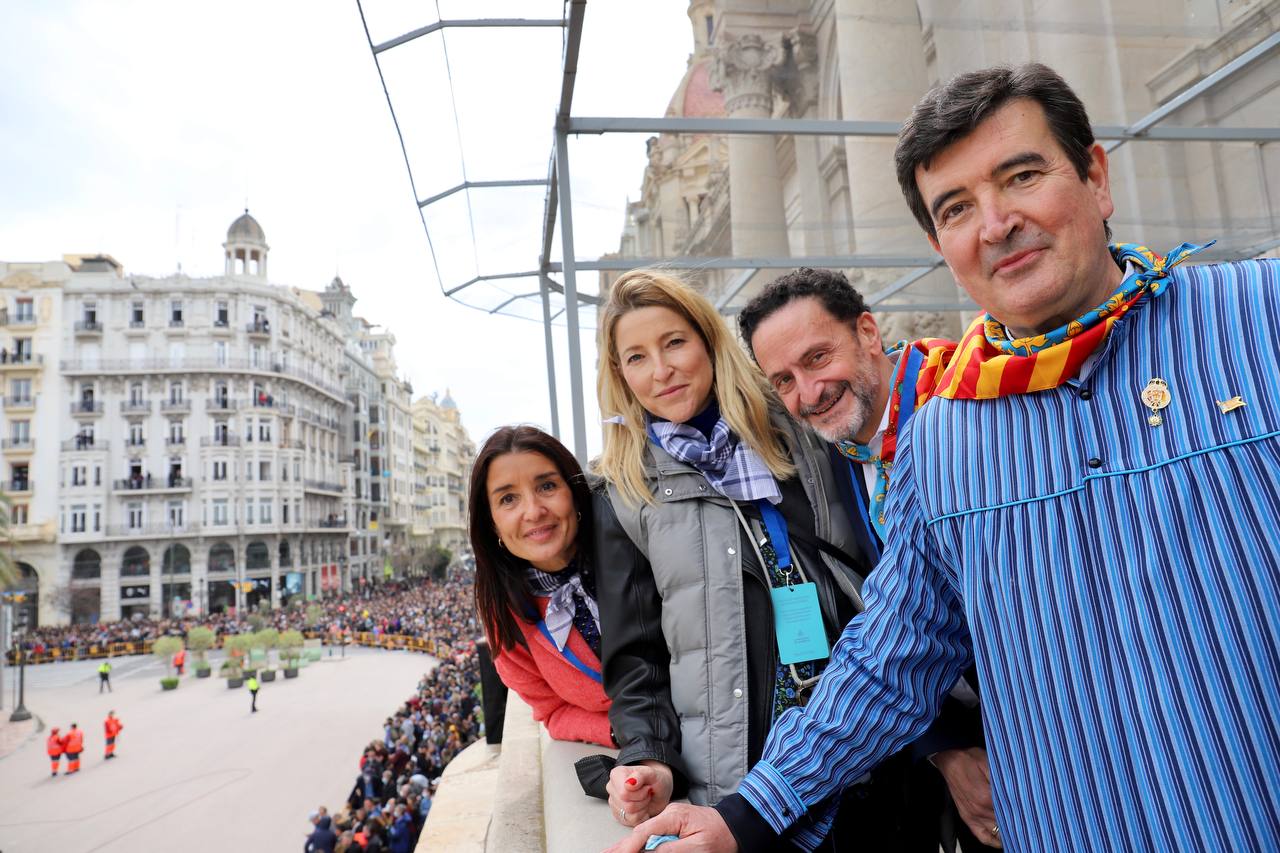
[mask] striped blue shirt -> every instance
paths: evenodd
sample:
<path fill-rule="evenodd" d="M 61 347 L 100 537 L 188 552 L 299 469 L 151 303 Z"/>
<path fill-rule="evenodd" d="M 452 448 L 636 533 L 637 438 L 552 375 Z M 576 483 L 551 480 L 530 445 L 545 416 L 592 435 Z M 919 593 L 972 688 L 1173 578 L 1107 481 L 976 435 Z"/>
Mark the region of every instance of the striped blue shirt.
<path fill-rule="evenodd" d="M 740 792 L 778 832 L 924 731 L 959 672 L 977 659 L 998 824 L 1009 851 L 1127 851 L 1276 850 L 1280 834 L 1280 260 L 1178 268 L 1167 291 L 1120 320 L 1083 376 L 1057 389 L 985 401 L 933 400 L 914 417 L 899 451 L 889 498 L 887 551 L 864 590 L 868 610 L 849 624 L 809 705 L 779 717 L 761 760 L 741 783 Z M 1159 426 L 1151 427 L 1139 393 L 1156 377 L 1166 380 L 1172 399 Z M 1240 395 L 1247 405 L 1224 414 L 1216 403 Z"/>

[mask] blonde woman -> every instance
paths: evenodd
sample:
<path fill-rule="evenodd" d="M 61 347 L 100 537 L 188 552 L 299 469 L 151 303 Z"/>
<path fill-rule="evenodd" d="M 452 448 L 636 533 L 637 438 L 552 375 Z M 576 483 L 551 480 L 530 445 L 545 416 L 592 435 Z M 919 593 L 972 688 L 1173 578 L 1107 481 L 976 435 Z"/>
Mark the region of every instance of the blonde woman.
<path fill-rule="evenodd" d="M 696 804 L 715 804 L 728 795 L 760 755 L 768 731 L 779 714 L 806 701 L 823 668 L 828 650 L 860 605 L 857 590 L 870 567 L 857 548 L 824 445 L 789 420 L 721 317 L 707 300 L 679 280 L 662 272 L 636 269 L 613 284 L 600 324 L 598 394 L 606 418 L 604 448 L 598 467 L 608 486 L 596 493 L 598 587 L 605 689 L 612 701 L 610 720 L 621 751 L 607 786 L 615 818 L 630 827 L 661 811 L 671 799 L 686 796 Z M 796 623 L 806 627 L 810 645 L 796 642 Z M 775 629 L 775 612 L 785 608 L 790 620 Z M 828 824 L 800 830 L 826 832 Z"/>

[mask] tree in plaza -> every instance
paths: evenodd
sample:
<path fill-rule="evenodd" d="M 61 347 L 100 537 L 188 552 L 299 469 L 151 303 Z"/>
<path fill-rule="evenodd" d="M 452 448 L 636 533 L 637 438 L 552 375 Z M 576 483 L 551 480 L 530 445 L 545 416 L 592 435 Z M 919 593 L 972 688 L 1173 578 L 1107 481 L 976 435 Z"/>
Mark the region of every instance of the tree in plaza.
<path fill-rule="evenodd" d="M 198 626 L 190 629 L 187 634 L 186 646 L 195 653 L 196 659 L 194 666 L 197 671 L 209 669 L 209 665 L 206 658 L 206 652 L 214 646 L 216 637 L 212 630 L 203 626 Z"/>
<path fill-rule="evenodd" d="M 302 653 L 304 641 L 303 635 L 298 630 L 288 630 L 280 633 L 278 642 L 280 658 L 286 670 L 291 670 L 296 673 L 297 665 Z"/>
<path fill-rule="evenodd" d="M 426 566 L 429 576 L 437 580 L 444 580 L 447 567 L 453 559 L 452 551 L 439 545 L 433 545 L 426 554 Z"/>
<path fill-rule="evenodd" d="M 307 628 L 313 628 L 322 621 L 324 614 L 323 608 L 318 604 L 313 602 L 307 605 L 304 622 Z"/>
<path fill-rule="evenodd" d="M 184 648 L 183 640 L 179 637 L 171 636 L 165 636 L 156 640 L 152 647 L 152 652 L 165 666 L 167 674 L 171 671 L 173 657 Z M 172 689 L 177 686 L 178 680 L 177 675 L 169 674 L 161 680 L 161 684 L 167 689 Z"/>
<path fill-rule="evenodd" d="M 269 666 L 271 650 L 278 647 L 280 639 L 280 633 L 274 628 L 268 627 L 255 632 L 252 636 L 251 641 L 253 648 L 262 650 L 264 657 L 264 665 Z"/>
<path fill-rule="evenodd" d="M 238 678 L 242 675 L 246 656 L 250 647 L 249 635 L 231 635 L 225 640 L 224 647 L 228 655 L 221 668 L 221 672 L 231 678 Z"/>

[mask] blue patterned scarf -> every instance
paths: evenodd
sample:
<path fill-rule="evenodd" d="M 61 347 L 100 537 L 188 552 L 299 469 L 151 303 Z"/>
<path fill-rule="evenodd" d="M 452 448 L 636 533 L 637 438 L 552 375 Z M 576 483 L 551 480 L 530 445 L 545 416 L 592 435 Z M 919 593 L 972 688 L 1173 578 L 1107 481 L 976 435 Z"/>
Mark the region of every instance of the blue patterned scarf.
<path fill-rule="evenodd" d="M 696 468 L 717 492 L 733 500 L 753 501 L 765 498 L 776 505 L 782 499 L 777 481 L 761 457 L 734 434 L 722 416 L 717 419 L 708 436 L 692 425 L 647 418 L 649 438 L 674 458 Z"/>

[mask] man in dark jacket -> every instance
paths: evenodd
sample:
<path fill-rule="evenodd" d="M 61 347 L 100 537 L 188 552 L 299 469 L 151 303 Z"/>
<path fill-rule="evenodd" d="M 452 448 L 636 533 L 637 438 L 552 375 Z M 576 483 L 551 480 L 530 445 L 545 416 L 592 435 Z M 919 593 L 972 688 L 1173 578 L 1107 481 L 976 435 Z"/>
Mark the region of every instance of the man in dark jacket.
<path fill-rule="evenodd" d="M 308 837 L 304 849 L 304 853 L 334 853 L 337 837 L 331 828 L 331 818 L 327 815 L 322 815 L 317 820 L 316 827 Z"/>
<path fill-rule="evenodd" d="M 878 557 L 884 546 L 884 507 L 899 427 L 905 426 L 916 405 L 918 377 L 931 375 L 919 348 L 900 347 L 886 353 L 876 321 L 863 298 L 841 272 L 803 268 L 781 277 L 758 294 L 738 315 L 739 327 L 750 351 L 792 416 L 828 442 L 844 507 L 850 515 L 864 551 Z M 978 703 L 976 672 L 971 670 L 948 698 L 935 724 L 910 749 L 919 766 L 905 775 L 911 799 L 945 798 L 938 774 L 946 781 L 952 801 L 943 818 L 942 841 L 949 850 L 957 840 L 964 851 L 981 851 L 1000 844 L 990 828 L 996 825 Z M 928 341 L 941 354 L 949 342 Z"/>

